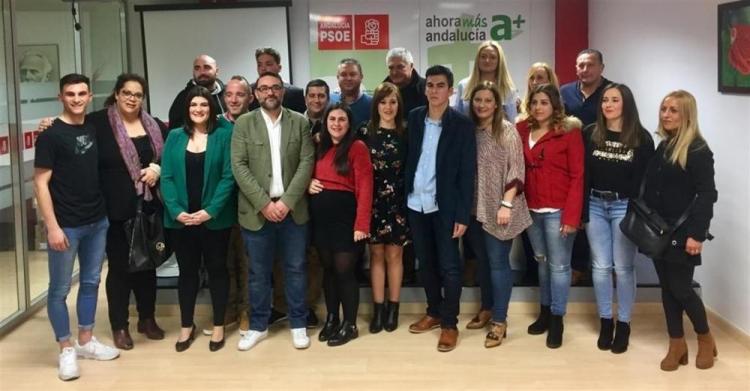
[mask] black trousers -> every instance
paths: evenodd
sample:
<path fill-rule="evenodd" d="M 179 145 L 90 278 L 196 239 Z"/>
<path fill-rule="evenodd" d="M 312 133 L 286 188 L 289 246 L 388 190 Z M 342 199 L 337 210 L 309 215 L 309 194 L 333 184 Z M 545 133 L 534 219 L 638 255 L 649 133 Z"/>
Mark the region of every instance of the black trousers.
<path fill-rule="evenodd" d="M 109 318 L 112 330 L 128 329 L 130 295 L 132 291 L 135 298 L 139 320 L 154 318 L 155 314 L 156 288 L 156 274 L 155 270 L 144 271 L 132 273 L 128 272 L 128 259 L 129 249 L 123 226 L 124 221 L 111 221 L 107 232 L 106 253 L 108 260 L 108 271 L 106 279 L 106 288 Z"/>
<path fill-rule="evenodd" d="M 662 300 L 668 331 L 670 338 L 680 338 L 684 336 L 683 321 L 683 311 L 687 314 L 692 323 L 696 333 L 703 334 L 709 332 L 708 322 L 703 302 L 693 289 L 692 284 L 695 266 L 682 262 L 671 262 L 663 260 L 653 260 L 662 290 Z"/>
<path fill-rule="evenodd" d="M 191 226 L 180 229 L 171 230 L 173 245 L 179 268 L 178 293 L 182 327 L 191 327 L 194 323 L 194 312 L 197 294 L 200 288 L 200 269 L 202 265 L 207 269 L 209 281 L 209 287 L 213 308 L 213 324 L 218 327 L 224 324 L 228 298 L 229 282 L 227 267 L 227 256 L 230 233 L 231 229 L 211 230 L 202 225 L 200 226 Z"/>
<path fill-rule="evenodd" d="M 448 224 L 437 212 L 426 214 L 409 210 L 408 218 L 413 237 L 415 253 L 420 262 L 419 269 L 420 278 L 424 287 L 427 300 L 427 314 L 432 317 L 441 319 L 441 328 L 455 328 L 457 324 L 462 286 L 463 263 L 460 258 L 458 239 L 452 239 L 453 223 Z"/>

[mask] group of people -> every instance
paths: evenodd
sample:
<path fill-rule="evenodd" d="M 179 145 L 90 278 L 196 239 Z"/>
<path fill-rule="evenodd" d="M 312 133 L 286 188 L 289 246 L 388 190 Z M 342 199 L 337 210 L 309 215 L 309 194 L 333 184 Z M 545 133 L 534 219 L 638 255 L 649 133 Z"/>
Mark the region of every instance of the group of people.
<path fill-rule="evenodd" d="M 407 245 L 412 242 L 427 300 L 426 314 L 408 328 L 417 335 L 440 327 L 437 350 L 445 352 L 456 348 L 462 279 L 461 237 L 478 258 L 481 306 L 466 328 L 487 330 L 484 347 L 500 346 L 508 328 L 508 309 L 513 283 L 509 259 L 513 239 L 525 232 L 539 270 L 540 315 L 528 328 L 528 334 L 545 334 L 548 348 L 560 348 L 570 284 L 573 243 L 579 229 L 584 229 L 590 244 L 593 280 L 600 320 L 599 349 L 620 353 L 627 351 L 636 285 L 634 261 L 638 249 L 618 229 L 630 199 L 640 197 L 671 224 L 687 209 L 689 218 L 675 230 L 671 247 L 655 261 L 671 344 L 660 368 L 671 371 L 688 362 L 681 315 L 686 311 L 699 337 L 698 368 L 711 368 L 716 351 L 701 300 L 690 287 L 695 266 L 699 265 L 716 197 L 712 153 L 699 131 L 695 98 L 686 91 L 670 92 L 659 108 L 659 148 L 642 126 L 631 89 L 603 78 L 603 55 L 595 49 L 582 50 L 576 60 L 577 81 L 561 86 L 549 65 L 535 62 L 528 71 L 526 97 L 519 99 L 501 45 L 490 40 L 479 45 L 471 74 L 456 84 L 450 68 L 434 64 L 420 77 L 408 49 L 392 48 L 386 56 L 388 75 L 370 97 L 362 90 L 362 67 L 355 58 L 342 59 L 337 69 L 338 93 L 320 79 L 311 80 L 303 90 L 282 81 L 280 53 L 268 47 L 255 51 L 258 79 L 252 84 L 239 75 L 222 84 L 215 59 L 200 54 L 193 63 L 193 77 L 171 104 L 168 127 L 142 108 L 148 89 L 146 80 L 135 74 L 121 74 L 103 110 L 85 114 L 91 95 L 88 77 L 72 73 L 59 80 L 63 113 L 37 138 L 34 185 L 48 235 L 50 280 L 48 312 L 60 348 L 59 377 L 66 381 L 80 376 L 76 357 L 108 360 L 133 347 L 128 324 L 128 299 L 133 291 L 139 318 L 137 330 L 151 339 L 165 338 L 154 317 L 156 279 L 154 270 L 131 273 L 128 267 L 129 250 L 124 223 L 135 215 L 138 203 L 148 210 L 163 210 L 164 224 L 180 269 L 178 287 L 181 327 L 175 350 L 188 350 L 196 338 L 194 309 L 203 267 L 207 273 L 213 311 L 209 350 L 224 348 L 225 326 L 237 322 L 240 330 L 239 350 L 248 350 L 267 337 L 269 324 L 288 316 L 293 346 L 303 350 L 311 345 L 306 329 L 318 327 L 314 305 L 323 291 L 327 315 L 317 338 L 330 346 L 343 345 L 358 337 L 357 316 L 360 299 L 356 271 L 366 243 L 369 247 L 373 306 L 369 333 L 396 330 Z M 105 285 L 115 349 L 92 337 L 99 278 L 105 251 L 110 264 Z M 78 340 L 72 343 L 66 304 L 75 256 L 79 255 Z M 613 271 L 616 279 L 617 311 L 613 313 Z"/>

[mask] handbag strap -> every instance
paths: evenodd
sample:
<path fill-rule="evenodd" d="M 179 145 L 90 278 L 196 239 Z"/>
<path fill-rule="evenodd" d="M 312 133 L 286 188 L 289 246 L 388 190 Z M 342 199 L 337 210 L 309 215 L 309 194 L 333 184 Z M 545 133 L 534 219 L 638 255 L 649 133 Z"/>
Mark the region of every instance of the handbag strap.
<path fill-rule="evenodd" d="M 698 197 L 696 194 L 691 202 L 675 223 L 672 229 L 672 232 L 676 231 L 687 219 Z"/>
<path fill-rule="evenodd" d="M 691 202 L 675 223 L 672 228 L 672 232 L 676 231 L 687 219 L 698 197 L 696 194 Z M 643 175 L 643 178 L 640 186 L 638 198 L 642 200 L 645 192 L 646 181 L 647 179 L 647 175 Z"/>
<path fill-rule="evenodd" d="M 136 214 L 140 214 L 142 212 L 143 208 L 144 198 L 143 194 L 139 195 L 136 202 Z"/>

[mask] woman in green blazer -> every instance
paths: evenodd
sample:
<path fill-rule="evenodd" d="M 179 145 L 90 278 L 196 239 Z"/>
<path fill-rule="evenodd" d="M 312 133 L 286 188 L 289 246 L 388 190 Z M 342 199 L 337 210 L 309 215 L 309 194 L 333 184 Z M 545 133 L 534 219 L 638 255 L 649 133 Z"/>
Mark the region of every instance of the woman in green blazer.
<path fill-rule="evenodd" d="M 196 297 L 199 289 L 199 273 L 201 262 L 206 266 L 209 278 L 209 287 L 212 299 L 214 328 L 209 347 L 212 352 L 224 347 L 224 320 L 228 295 L 228 274 L 226 266 L 226 259 L 231 226 L 236 222 L 237 210 L 236 187 L 232 172 L 230 159 L 231 129 L 217 124 L 217 110 L 208 89 L 196 85 L 187 95 L 185 111 L 185 126 L 171 130 L 164 146 L 162 161 L 161 190 L 165 207 L 164 224 L 169 229 L 179 268 L 178 293 L 181 316 L 181 332 L 175 347 L 178 352 L 188 349 L 195 338 L 195 326 L 193 320 Z"/>

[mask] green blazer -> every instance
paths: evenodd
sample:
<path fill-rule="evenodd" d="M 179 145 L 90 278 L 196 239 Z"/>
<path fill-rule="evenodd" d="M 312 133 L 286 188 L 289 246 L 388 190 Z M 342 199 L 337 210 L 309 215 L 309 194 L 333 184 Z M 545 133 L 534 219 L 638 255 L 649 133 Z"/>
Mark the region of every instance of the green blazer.
<path fill-rule="evenodd" d="M 201 207 L 212 217 L 205 224 L 207 228 L 217 230 L 231 227 L 236 221 L 237 211 L 236 188 L 231 168 L 230 149 L 232 133 L 232 129 L 224 126 L 218 126 L 208 137 L 205 157 L 203 185 Z M 181 228 L 185 225 L 175 220 L 181 212 L 187 212 L 188 204 L 185 161 L 186 149 L 189 137 L 182 127 L 171 130 L 165 142 L 162 156 L 161 189 L 165 209 L 164 218 L 165 228 Z"/>
<path fill-rule="evenodd" d="M 255 231 L 263 227 L 266 220 L 260 211 L 271 201 L 269 194 L 272 172 L 271 152 L 267 128 L 260 108 L 240 116 L 235 123 L 231 145 L 232 170 L 240 190 L 238 200 L 239 223 L 244 228 Z M 298 224 L 304 224 L 309 220 L 309 216 L 306 192 L 311 178 L 314 162 L 314 149 L 307 120 L 302 115 L 282 107 L 281 130 L 281 153 L 282 179 L 284 190 L 281 201 L 289 207 L 293 220 Z"/>

